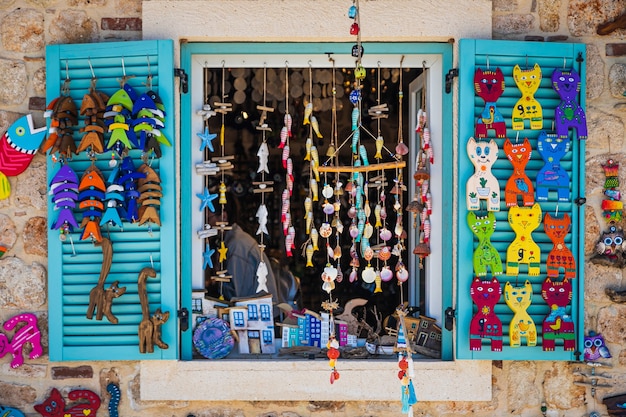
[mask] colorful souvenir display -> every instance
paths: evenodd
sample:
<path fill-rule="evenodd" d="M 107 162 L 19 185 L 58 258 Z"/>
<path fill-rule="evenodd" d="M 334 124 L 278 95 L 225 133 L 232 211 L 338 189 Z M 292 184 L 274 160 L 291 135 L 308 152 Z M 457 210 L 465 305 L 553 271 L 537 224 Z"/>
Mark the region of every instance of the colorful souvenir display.
<path fill-rule="evenodd" d="M 482 280 L 477 277 L 472 282 L 470 289 L 470 296 L 478 309 L 476 313 L 473 317 L 470 324 L 470 349 L 474 351 L 480 351 L 482 348 L 482 339 L 491 339 L 491 351 L 501 351 L 503 344 L 502 338 L 503 334 L 502 324 L 494 309 L 501 297 L 502 289 L 496 277 L 494 277 L 490 280 Z"/>
<path fill-rule="evenodd" d="M 34 405 L 35 410 L 44 417 L 96 417 L 101 401 L 100 397 L 92 391 L 84 389 L 78 389 L 70 391 L 68 395 L 69 404 L 67 403 L 59 391 L 54 387 L 50 393 L 49 397 L 41 404 Z"/>
<path fill-rule="evenodd" d="M 571 301 L 572 297 L 572 285 L 567 277 L 561 282 L 554 281 L 549 275 L 543 282 L 541 294 L 546 303 L 550 308 L 550 312 L 544 319 L 542 327 L 543 331 L 542 346 L 544 351 L 551 351 L 555 350 L 555 339 L 563 339 L 563 349 L 567 351 L 574 351 L 576 342 L 575 338 L 574 325 L 572 318 L 567 312 L 567 308 Z"/>
<path fill-rule="evenodd" d="M 498 157 L 498 146 L 494 139 L 488 142 L 482 141 L 476 142 L 473 138 L 469 138 L 467 145 L 467 153 L 475 169 L 474 174 L 468 179 L 466 187 L 467 195 L 467 206 L 468 210 L 480 210 L 480 200 L 486 200 L 488 211 L 500 211 L 500 189 L 497 178 L 492 174 L 491 169 Z"/>
<path fill-rule="evenodd" d="M 37 326 L 37 317 L 31 313 L 23 313 L 15 316 L 5 322 L 3 326 L 4 330 L 11 331 L 15 329 L 18 324 L 25 323 L 15 333 L 11 341 L 7 335 L 0 333 L 0 359 L 8 354 L 12 355 L 11 367 L 16 368 L 20 366 L 24 363 L 23 352 L 23 348 L 26 343 L 30 343 L 31 349 L 29 356 L 30 359 L 35 359 L 42 355 L 43 351 L 41 343 L 41 334 Z"/>
<path fill-rule="evenodd" d="M 505 88 L 504 76 L 499 67 L 494 70 L 484 70 L 477 68 L 474 77 L 474 87 L 476 94 L 485 101 L 485 107 L 476 121 L 475 130 L 475 136 L 478 138 L 486 138 L 488 130 L 494 130 L 497 138 L 504 138 L 506 135 L 506 125 L 503 117 L 496 105 L 496 102 L 503 93 Z"/>
<path fill-rule="evenodd" d="M 521 196 L 522 200 L 524 206 L 532 206 L 534 203 L 534 187 L 532 182 L 529 178 L 525 171 L 526 166 L 531 159 L 532 155 L 532 148 L 529 140 L 526 137 L 523 142 L 513 144 L 506 138 L 503 149 L 505 154 L 513 167 L 513 172 L 506 184 L 505 189 L 505 202 L 507 207 L 518 205 L 518 196 Z"/>
<path fill-rule="evenodd" d="M 511 227 L 516 234 L 514 241 L 509 246 L 507 250 L 506 275 L 515 276 L 519 275 L 519 264 L 528 264 L 528 274 L 532 276 L 537 276 L 540 272 L 540 264 L 541 258 L 539 245 L 534 242 L 532 232 L 540 225 L 542 212 L 540 204 L 536 203 L 531 207 L 522 207 L 514 206 L 509 209 L 508 220 Z"/>
<path fill-rule="evenodd" d="M 484 216 L 478 216 L 474 211 L 469 211 L 467 217 L 467 222 L 474 235 L 478 238 L 478 244 L 474 251 L 473 262 L 474 273 L 479 277 L 486 276 L 489 267 L 493 275 L 500 275 L 503 271 L 502 262 L 498 251 L 492 244 L 490 239 L 496 228 L 496 220 L 494 212 L 489 212 Z"/>
<path fill-rule="evenodd" d="M 13 123 L 0 139 L 0 199 L 6 199 L 10 194 L 11 188 L 7 177 L 19 175 L 27 169 L 44 138 L 47 129 L 45 126 L 36 129 L 33 124 L 32 115 L 29 114 L 21 117 Z"/>
<path fill-rule="evenodd" d="M 543 116 L 542 107 L 538 100 L 534 99 L 534 95 L 539 88 L 542 76 L 541 69 L 537 63 L 533 68 L 522 70 L 517 64 L 513 69 L 513 78 L 522 95 L 513 108 L 511 125 L 513 130 L 520 130 L 524 129 L 524 120 L 527 119 L 530 121 L 530 129 L 537 130 L 543 128 Z"/>
<path fill-rule="evenodd" d="M 601 334 L 597 334 L 593 331 L 590 331 L 589 334 L 584 336 L 584 361 L 596 361 L 602 358 L 611 358 L 612 356 Z"/>
<path fill-rule="evenodd" d="M 581 85 L 580 75 L 574 69 L 568 70 L 556 68 L 552 75 L 552 85 L 554 89 L 559 95 L 561 100 L 555 111 L 555 125 L 556 135 L 560 138 L 568 137 L 568 132 L 570 128 L 576 130 L 577 137 L 581 140 L 587 139 L 588 134 L 587 129 L 585 112 L 578 102 L 577 97 L 580 91 Z"/>
<path fill-rule="evenodd" d="M 137 285 L 142 311 L 142 319 L 138 326 L 139 346 L 140 353 L 153 353 L 155 345 L 162 349 L 169 349 L 168 345 L 161 340 L 161 327 L 169 318 L 169 312 L 162 312 L 160 308 L 157 308 L 154 314 L 150 315 L 150 309 L 146 285 L 147 277 L 155 278 L 157 274 L 153 268 L 145 267 L 139 272 Z"/>
<path fill-rule="evenodd" d="M 544 166 L 538 172 L 536 178 L 536 196 L 538 201 L 548 201 L 549 190 L 556 190 L 559 201 L 570 201 L 570 179 L 568 173 L 561 165 L 561 159 L 566 155 L 570 148 L 570 143 L 569 137 L 561 138 L 554 134 L 549 134 L 544 131 L 539 133 L 537 141 L 537 149 L 541 156 L 544 162 Z"/>
<path fill-rule="evenodd" d="M 548 276 L 554 278 L 559 276 L 561 268 L 564 270 L 564 279 L 572 279 L 576 278 L 576 262 L 572 253 L 565 243 L 565 239 L 571 227 L 571 221 L 569 216 L 566 212 L 562 217 L 554 217 L 546 213 L 544 219 L 544 231 L 554 244 L 550 251 L 546 260 L 546 272 Z"/>
<path fill-rule="evenodd" d="M 521 347 L 522 339 L 526 338 L 527 346 L 536 346 L 537 342 L 537 333 L 534 321 L 527 311 L 532 301 L 532 294 L 533 296 L 532 285 L 528 279 L 523 286 L 513 286 L 510 282 L 506 282 L 504 289 L 504 295 L 506 303 L 514 313 L 514 315 L 510 323 L 509 331 L 510 347 Z"/>

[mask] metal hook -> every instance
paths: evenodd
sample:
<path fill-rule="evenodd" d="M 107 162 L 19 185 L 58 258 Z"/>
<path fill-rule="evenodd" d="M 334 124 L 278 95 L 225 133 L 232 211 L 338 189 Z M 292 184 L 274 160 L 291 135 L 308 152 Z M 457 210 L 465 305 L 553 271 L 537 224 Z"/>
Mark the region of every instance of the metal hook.
<path fill-rule="evenodd" d="M 225 66 L 225 60 L 223 60 L 221 61 L 222 67 L 223 69 Z"/>
<path fill-rule="evenodd" d="M 88 62 L 91 72 L 92 75 L 90 89 L 91 91 L 95 90 L 96 80 L 95 72 L 94 71 L 90 57 L 88 57 Z"/>
<path fill-rule="evenodd" d="M 289 67 L 289 63 L 286 59 L 285 63 L 285 67 L 288 68 Z"/>
<path fill-rule="evenodd" d="M 67 60 L 65 61 L 66 71 L 66 78 L 61 88 L 61 93 L 66 96 L 68 96 L 70 91 L 69 85 L 70 85 L 69 69 L 69 65 Z"/>
<path fill-rule="evenodd" d="M 154 263 L 152 253 L 150 255 L 150 260 L 151 266 L 154 270 Z"/>
<path fill-rule="evenodd" d="M 489 55 L 486 55 L 486 69 L 489 70 L 490 68 L 490 66 Z"/>
<path fill-rule="evenodd" d="M 516 137 L 516 144 L 518 143 L 519 137 L 520 132 L 518 131 L 517 130 Z"/>
<path fill-rule="evenodd" d="M 559 209 L 558 201 L 557 200 L 555 212 L 555 217 L 558 217 L 558 213 Z"/>
<path fill-rule="evenodd" d="M 66 77 L 66 81 L 70 82 L 69 71 L 69 67 L 68 60 L 65 60 Z"/>
<path fill-rule="evenodd" d="M 525 65 L 525 69 L 528 69 L 528 54 L 526 54 L 526 58 L 525 56 L 526 60 Z"/>
<path fill-rule="evenodd" d="M 563 60 L 563 69 L 566 69 L 566 58 L 564 55 Z"/>
<path fill-rule="evenodd" d="M 148 55 L 146 56 L 147 60 L 148 72 L 146 84 L 146 86 L 150 91 L 152 88 L 152 78 L 150 61 L 150 57 Z"/>
<path fill-rule="evenodd" d="M 123 77 L 126 78 L 125 61 L 123 55 L 121 58 L 122 69 L 123 71 Z"/>

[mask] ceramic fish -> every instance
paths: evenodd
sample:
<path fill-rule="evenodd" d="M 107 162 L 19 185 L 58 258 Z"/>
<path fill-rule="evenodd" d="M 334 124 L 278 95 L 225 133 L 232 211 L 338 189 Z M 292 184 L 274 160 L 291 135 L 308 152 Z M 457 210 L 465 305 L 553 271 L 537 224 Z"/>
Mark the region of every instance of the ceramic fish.
<path fill-rule="evenodd" d="M 227 190 L 226 186 L 224 182 L 221 182 L 218 189 L 219 193 L 219 198 L 218 203 L 222 205 L 227 204 L 226 191 Z"/>
<path fill-rule="evenodd" d="M 286 212 L 284 217 L 284 221 L 282 222 L 283 226 L 283 233 L 286 237 L 287 236 L 289 231 L 289 227 L 291 224 L 291 214 L 290 212 Z"/>
<path fill-rule="evenodd" d="M 286 178 L 286 186 L 289 191 L 291 197 L 293 190 L 294 180 L 293 175 L 287 175 Z"/>
<path fill-rule="evenodd" d="M 282 204 L 281 209 L 281 222 L 285 223 L 286 219 L 286 214 L 290 211 L 290 207 L 289 190 L 284 188 L 281 199 Z"/>
<path fill-rule="evenodd" d="M 292 137 L 292 130 L 291 132 L 292 126 L 292 118 L 290 114 L 288 113 L 287 112 L 284 116 L 284 125 L 287 131 L 289 137 Z"/>
<path fill-rule="evenodd" d="M 42 142 L 47 130 L 46 126 L 35 129 L 33 125 L 32 115 L 29 114 L 21 117 L 13 123 L 0 139 L 0 199 L 6 199 L 10 194 L 10 185 L 7 177 L 19 175 L 26 170 Z"/>
<path fill-rule="evenodd" d="M 290 149 L 289 145 L 285 145 L 283 149 L 282 156 L 282 162 L 283 168 L 287 169 L 287 161 L 289 158 L 290 153 Z"/>
<path fill-rule="evenodd" d="M 384 140 L 382 136 L 378 136 L 375 140 L 375 146 L 376 152 L 374 158 L 377 159 L 382 159 L 382 151 L 384 143 Z"/>
<path fill-rule="evenodd" d="M 295 228 L 292 226 L 290 226 L 287 234 L 285 238 L 285 245 L 286 255 L 290 257 L 293 256 L 292 250 L 295 246 L 294 242 L 295 240 Z"/>
<path fill-rule="evenodd" d="M 316 117 L 315 116 L 311 116 L 310 119 L 310 123 L 313 130 L 317 137 L 321 139 L 323 136 L 320 131 L 319 126 L 319 124 Z"/>
<path fill-rule="evenodd" d="M 319 250 L 318 241 L 319 243 L 319 234 L 316 228 L 314 227 L 312 227 L 310 234 L 311 242 L 313 246 L 313 250 L 315 251 Z"/>
<path fill-rule="evenodd" d="M 318 185 L 317 181 L 313 178 L 311 178 L 310 181 L 310 186 L 312 197 L 312 201 L 318 201 Z"/>
<path fill-rule="evenodd" d="M 353 154 L 357 154 L 359 139 L 360 141 L 360 129 L 359 131 L 358 129 L 353 131 L 351 145 L 352 152 Z"/>
<path fill-rule="evenodd" d="M 305 220 L 305 232 L 308 236 L 310 234 L 312 226 L 313 226 L 313 213 L 314 212 L 310 211 L 306 213 Z"/>
<path fill-rule="evenodd" d="M 288 158 L 287 161 L 287 176 L 293 183 L 294 178 L 293 173 L 293 162 L 291 158 Z"/>
<path fill-rule="evenodd" d="M 317 149 L 314 145 L 311 148 L 311 168 L 315 177 L 316 181 L 320 182 L 319 169 L 318 171 L 319 163 L 319 157 Z"/>
<path fill-rule="evenodd" d="M 306 256 L 306 267 L 313 267 L 312 258 L 314 251 L 312 244 L 308 243 L 305 250 Z"/>
<path fill-rule="evenodd" d="M 267 227 L 268 216 L 268 212 L 267 208 L 265 204 L 261 204 L 257 210 L 255 216 L 256 216 L 258 220 L 259 226 L 256 232 L 256 235 L 260 235 L 262 233 L 269 235 L 269 233 Z"/>
<path fill-rule="evenodd" d="M 259 166 L 257 172 L 257 173 L 264 172 L 269 174 L 268 162 L 269 152 L 268 146 L 266 142 L 262 142 L 257 153 L 257 155 L 259 159 Z"/>
<path fill-rule="evenodd" d="M 352 130 L 353 131 L 357 130 L 358 126 L 360 112 L 358 107 L 354 107 L 351 114 Z"/>
<path fill-rule="evenodd" d="M 430 135 L 430 131 L 428 127 L 424 129 L 423 138 L 423 149 L 425 150 L 429 160 L 430 164 L 434 164 L 434 153 L 433 149 L 431 145 Z"/>
<path fill-rule="evenodd" d="M 364 145 L 360 144 L 362 145 L 359 145 L 359 155 L 360 155 L 363 166 L 369 166 L 369 162 L 367 154 L 367 151 Z"/>
<path fill-rule="evenodd" d="M 381 206 L 380 204 L 377 204 L 374 209 L 375 223 L 375 227 L 382 227 L 381 216 L 380 217 L 382 207 Z"/>
<path fill-rule="evenodd" d="M 311 121 L 311 117 L 313 110 L 313 105 L 312 103 L 305 100 L 305 108 L 304 112 L 303 125 L 308 125 Z"/>
<path fill-rule="evenodd" d="M 313 145 L 312 138 L 311 139 L 310 137 L 306 139 L 305 146 L 306 153 L 305 154 L 304 160 L 310 161 L 311 159 L 311 150 Z"/>
<path fill-rule="evenodd" d="M 303 218 L 306 218 L 306 213 L 309 213 L 307 212 L 312 211 L 312 200 L 310 197 L 306 197 L 304 201 L 304 205 L 305 217 Z"/>
<path fill-rule="evenodd" d="M 278 148 L 282 149 L 286 145 L 288 137 L 289 137 L 289 133 L 287 129 L 287 127 L 283 127 L 280 132 L 280 143 L 278 146 Z"/>
<path fill-rule="evenodd" d="M 268 271 L 267 266 L 265 262 L 261 261 L 258 266 L 256 274 L 257 278 L 258 285 L 255 291 L 258 293 L 262 291 L 269 292 L 267 285 L 267 279 Z"/>

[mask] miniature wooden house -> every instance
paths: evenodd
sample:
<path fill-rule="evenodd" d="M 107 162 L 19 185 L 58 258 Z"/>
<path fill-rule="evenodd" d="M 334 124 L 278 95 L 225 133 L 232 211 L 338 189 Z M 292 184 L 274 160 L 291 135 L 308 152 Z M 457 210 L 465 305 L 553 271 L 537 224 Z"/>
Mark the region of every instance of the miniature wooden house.
<path fill-rule="evenodd" d="M 274 338 L 274 326 L 272 314 L 272 296 L 266 296 L 235 300 L 235 305 L 229 308 L 229 317 L 231 329 L 237 332 L 239 340 L 239 353 L 246 354 L 270 354 L 275 353 Z"/>
<path fill-rule="evenodd" d="M 425 316 L 414 317 L 408 316 L 404 318 L 406 330 L 405 328 L 406 337 L 411 343 L 412 348 L 419 353 L 428 356 L 438 358 L 441 356 L 441 328 L 436 324 L 436 320 Z"/>
<path fill-rule="evenodd" d="M 290 347 L 298 346 L 299 342 L 299 329 L 297 325 L 294 325 L 282 323 L 278 325 L 282 326 L 282 340 L 281 347 L 285 348 Z"/>

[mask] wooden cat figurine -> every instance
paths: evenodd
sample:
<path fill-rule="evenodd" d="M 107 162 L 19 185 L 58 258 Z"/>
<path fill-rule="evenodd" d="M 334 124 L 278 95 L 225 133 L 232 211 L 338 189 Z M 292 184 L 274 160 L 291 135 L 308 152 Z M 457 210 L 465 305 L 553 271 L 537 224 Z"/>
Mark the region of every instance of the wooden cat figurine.
<path fill-rule="evenodd" d="M 485 101 L 485 107 L 477 121 L 475 127 L 475 134 L 477 138 L 487 138 L 487 130 L 494 129 L 497 138 L 504 138 L 506 135 L 506 125 L 503 117 L 495 104 L 499 97 L 503 94 L 505 86 L 504 76 L 499 67 L 494 70 L 483 70 L 479 67 L 474 74 L 474 86 L 476 94 Z"/>
<path fill-rule="evenodd" d="M 118 324 L 118 319 L 113 315 L 111 310 L 113 299 L 122 296 L 126 291 L 126 287 L 119 287 L 119 281 L 115 281 L 109 288 L 105 290 L 104 285 L 112 264 L 112 245 L 109 239 L 103 237 L 101 241 L 95 244 L 102 246 L 103 257 L 103 261 L 98 283 L 90 292 L 89 299 L 89 304 L 86 316 L 89 320 L 93 318 L 94 310 L 96 313 L 96 320 L 101 320 L 105 315 L 109 321 L 114 324 Z"/>
<path fill-rule="evenodd" d="M 514 206 L 509 209 L 508 220 L 511 227 L 516 234 L 516 238 L 509 246 L 507 250 L 506 275 L 517 276 L 519 273 L 519 265 L 523 263 L 528 265 L 528 274 L 532 276 L 537 276 L 540 272 L 540 248 L 534 241 L 531 234 L 539 225 L 541 221 L 542 213 L 540 205 L 536 203 L 531 207 L 522 207 Z"/>
<path fill-rule="evenodd" d="M 522 197 L 523 206 L 532 206 L 534 203 L 534 185 L 525 172 L 526 166 L 530 160 L 532 155 L 532 148 L 529 141 L 526 137 L 522 143 L 513 144 L 506 138 L 503 148 L 506 156 L 513 166 L 513 172 L 506 184 L 505 189 L 505 202 L 507 207 L 518 205 L 518 196 Z"/>
<path fill-rule="evenodd" d="M 166 350 L 169 346 L 161 340 L 161 325 L 165 323 L 169 318 L 169 312 L 162 313 L 160 308 L 156 310 L 153 316 L 150 316 L 149 305 L 146 284 L 147 277 L 156 277 L 157 273 L 153 268 L 145 267 L 140 272 L 138 278 L 138 292 L 140 299 L 142 310 L 142 319 L 138 327 L 139 343 L 139 347 L 140 353 L 154 353 L 154 345 Z"/>
<path fill-rule="evenodd" d="M 565 239 L 571 227 L 570 216 L 566 212 L 561 218 L 553 217 L 547 212 L 544 218 L 544 231 L 553 243 L 553 247 L 549 253 L 546 262 L 546 270 L 548 277 L 558 277 L 561 268 L 564 268 L 564 275 L 565 279 L 572 279 L 576 277 L 576 262 L 572 253 L 565 243 Z"/>
<path fill-rule="evenodd" d="M 505 299 L 506 303 L 514 313 L 514 315 L 510 323 L 509 331 L 510 343 L 510 347 L 517 347 L 521 346 L 522 338 L 526 338 L 526 342 L 528 346 L 535 346 L 537 342 L 537 334 L 535 324 L 532 317 L 526 312 L 532 301 L 532 286 L 530 281 L 526 280 L 524 286 L 516 287 L 512 286 L 510 282 L 506 282 L 504 290 Z"/>
<path fill-rule="evenodd" d="M 73 402 L 71 405 L 67 406 L 65 400 L 57 389 L 53 388 L 48 399 L 45 400 L 42 404 L 34 405 L 35 410 L 44 417 L 95 417 L 101 402 L 100 398 L 92 391 L 83 389 L 70 391 L 68 395 L 68 399 Z"/>
<path fill-rule="evenodd" d="M 476 142 L 473 138 L 469 138 L 467 145 L 467 154 L 475 168 L 475 172 L 468 180 L 466 184 L 467 200 L 467 206 L 468 210 L 480 210 L 480 200 L 487 200 L 487 211 L 500 211 L 500 188 L 496 177 L 492 174 L 491 169 L 498 157 L 498 148 L 497 143 L 493 139 L 488 142 L 482 141 Z"/>
<path fill-rule="evenodd" d="M 513 77 L 516 84 L 523 96 L 517 102 L 512 113 L 512 130 L 524 130 L 524 120 L 529 118 L 530 124 L 530 129 L 537 130 L 543 128 L 542 106 L 534 97 L 534 95 L 538 89 L 541 81 L 542 76 L 541 69 L 537 63 L 533 68 L 522 70 L 517 64 L 513 69 Z"/>
<path fill-rule="evenodd" d="M 0 416 L 5 417 L 25 417 L 25 415 L 19 410 L 15 408 L 10 407 L 0 406 Z"/>
<path fill-rule="evenodd" d="M 491 243 L 490 238 L 495 230 L 496 226 L 496 220 L 494 212 L 487 212 L 487 216 L 477 216 L 475 212 L 469 211 L 467 217 L 467 223 L 470 228 L 479 241 L 473 255 L 473 262 L 474 272 L 478 277 L 487 275 L 487 267 L 490 266 L 492 275 L 498 275 L 502 274 L 503 270 L 502 262 L 498 251 Z"/>
<path fill-rule="evenodd" d="M 15 334 L 10 342 L 8 338 L 4 333 L 0 333 L 0 359 L 9 353 L 13 356 L 10 367 L 16 368 L 24 364 L 23 349 L 24 344 L 29 343 L 33 346 L 28 358 L 35 359 L 42 355 L 43 351 L 41 343 L 41 334 L 37 326 L 37 316 L 31 313 L 24 313 L 15 316 L 4 323 L 4 329 L 11 332 L 19 323 L 25 323 L 15 333 Z"/>
<path fill-rule="evenodd" d="M 579 74 L 573 69 L 568 71 L 556 68 L 551 77 L 553 88 L 560 96 L 561 101 L 555 110 L 555 130 L 558 137 L 567 139 L 569 128 L 576 129 L 578 139 L 582 140 L 587 139 L 588 135 L 585 112 L 578 102 L 577 97 L 580 91 L 581 83 Z"/>
<path fill-rule="evenodd" d="M 561 159 L 566 155 L 569 150 L 571 141 L 567 138 L 561 138 L 553 134 L 548 134 L 543 130 L 539 135 L 537 141 L 537 148 L 544 162 L 544 166 L 538 172 L 536 178 L 536 197 L 538 201 L 547 201 L 548 199 L 550 190 L 556 190 L 559 201 L 569 201 L 569 194 L 570 180 L 569 175 L 565 169 L 561 167 Z"/>
<path fill-rule="evenodd" d="M 491 339 L 491 351 L 502 351 L 503 342 L 502 339 L 502 324 L 494 309 L 502 294 L 502 290 L 498 281 L 495 277 L 490 280 L 482 280 L 477 277 L 473 280 L 470 289 L 470 296 L 478 308 L 477 312 L 472 319 L 470 325 L 470 348 L 473 352 L 481 350 L 483 338 Z"/>
<path fill-rule="evenodd" d="M 565 310 L 570 303 L 572 298 L 572 285 L 566 277 L 562 282 L 555 282 L 548 276 L 542 285 L 542 297 L 550 308 L 550 312 L 544 319 L 542 328 L 543 330 L 543 351 L 555 351 L 555 339 L 564 339 L 563 349 L 567 351 L 573 351 L 575 348 L 575 342 L 574 324 L 571 316 Z"/>

